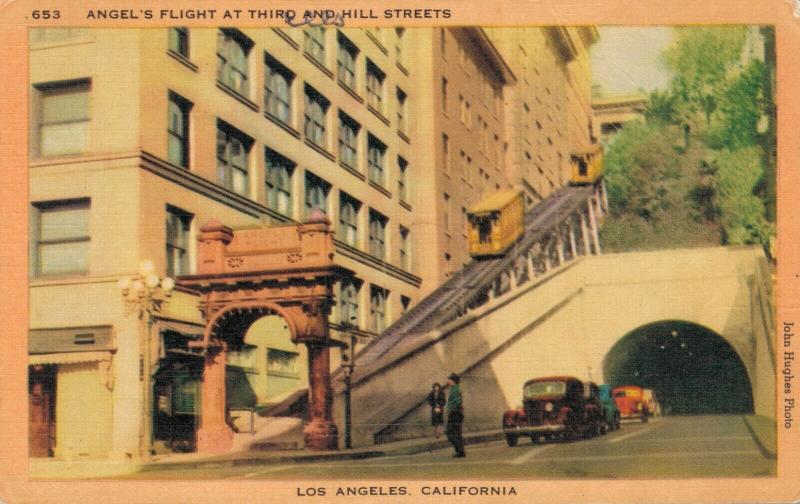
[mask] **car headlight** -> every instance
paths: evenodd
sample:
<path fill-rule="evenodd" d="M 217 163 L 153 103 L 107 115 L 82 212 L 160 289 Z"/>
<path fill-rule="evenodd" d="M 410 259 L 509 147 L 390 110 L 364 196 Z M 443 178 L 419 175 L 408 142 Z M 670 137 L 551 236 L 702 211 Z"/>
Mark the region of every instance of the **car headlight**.
<path fill-rule="evenodd" d="M 641 411 L 643 408 L 641 403 L 637 403 L 636 409 L 638 410 L 636 411 Z"/>
<path fill-rule="evenodd" d="M 549 403 L 546 403 L 544 408 L 546 412 L 552 412 L 553 410 L 553 405 L 551 402 L 547 402 Z"/>

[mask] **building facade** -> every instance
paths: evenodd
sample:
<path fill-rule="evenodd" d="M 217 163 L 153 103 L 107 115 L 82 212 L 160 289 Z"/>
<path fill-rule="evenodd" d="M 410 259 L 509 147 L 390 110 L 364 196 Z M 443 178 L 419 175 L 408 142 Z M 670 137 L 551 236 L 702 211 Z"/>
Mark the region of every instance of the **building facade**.
<path fill-rule="evenodd" d="M 589 49 L 599 38 L 594 27 L 528 27 L 511 30 L 500 28 L 486 29 L 491 39 L 517 76 L 517 84 L 509 89 L 505 97 L 506 127 L 510 149 L 507 175 L 509 182 L 524 189 L 528 205 L 543 199 L 568 182 L 570 170 L 570 158 L 573 152 L 580 151 L 595 142 L 592 135 L 591 80 Z"/>
<path fill-rule="evenodd" d="M 60 29 L 32 30 L 30 44 L 30 322 L 29 345 L 32 457 L 137 459 L 153 449 L 191 450 L 197 426 L 202 360 L 190 345 L 202 337 L 204 324 L 197 297 L 187 290 L 157 290 L 157 303 L 143 310 L 136 297 L 123 299 L 118 281 L 136 275 L 143 261 L 153 264 L 148 276 L 175 277 L 196 272 L 198 229 L 213 218 L 234 229 L 300 224 L 316 208 L 323 209 L 335 228 L 336 263 L 355 274 L 337 285 L 329 320 L 333 337 L 367 342 L 469 260 L 466 250 L 466 211 L 484 196 L 510 183 L 544 184 L 552 190 L 565 180 L 552 165 L 556 152 L 539 161 L 542 168 L 520 179 L 517 138 L 512 136 L 517 100 L 508 96 L 520 73 L 536 84 L 535 72 L 514 68 L 482 29 L 345 29 L 315 28 L 106 30 Z M 228 351 L 228 397 L 231 410 L 256 410 L 282 401 L 307 385 L 307 357 L 303 346 L 292 343 L 284 320 L 270 315 L 250 326 L 241 346 Z M 569 135 L 566 97 L 542 128 L 551 139 Z M 553 80 L 544 93 L 565 93 L 562 80 Z M 331 352 L 331 367 L 339 365 L 340 352 Z M 135 294 L 145 287 L 132 283 Z"/>

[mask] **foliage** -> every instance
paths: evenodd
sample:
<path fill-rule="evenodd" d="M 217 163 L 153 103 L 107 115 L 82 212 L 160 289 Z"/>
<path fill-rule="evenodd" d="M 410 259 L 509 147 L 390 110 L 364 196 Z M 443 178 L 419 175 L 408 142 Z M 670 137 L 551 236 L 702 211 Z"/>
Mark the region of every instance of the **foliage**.
<path fill-rule="evenodd" d="M 648 100 L 648 104 L 645 111 L 645 118 L 649 124 L 672 124 L 676 123 L 678 112 L 676 105 L 677 97 L 669 91 L 655 90 L 649 94 Z"/>
<path fill-rule="evenodd" d="M 766 221 L 764 202 L 754 193 L 763 175 L 760 150 L 757 146 L 734 150 L 724 149 L 719 152 L 714 162 L 717 167 L 716 187 L 718 194 L 717 200 L 726 244 L 734 244 L 767 243 L 770 235 L 773 231 L 772 225 Z"/>
<path fill-rule="evenodd" d="M 774 165 L 769 155 L 774 133 L 766 127 L 771 107 L 769 72 L 764 62 L 753 59 L 743 68 L 739 60 L 747 29 L 738 27 L 676 28 L 676 43 L 663 54 L 674 75 L 670 89 L 651 93 L 644 121 L 627 123 L 616 135 L 605 156 L 605 175 L 611 211 L 601 232 L 606 250 L 616 251 L 732 244 L 768 243 L 775 230 L 769 221 L 774 203 Z"/>
<path fill-rule="evenodd" d="M 674 75 L 672 82 L 672 90 L 682 104 L 687 106 L 687 113 L 703 112 L 708 125 L 712 113 L 716 110 L 718 97 L 725 84 L 726 77 L 730 67 L 739 57 L 746 35 L 746 28 L 743 26 L 725 27 L 680 27 L 675 29 L 675 43 L 664 54 L 664 59 Z"/>

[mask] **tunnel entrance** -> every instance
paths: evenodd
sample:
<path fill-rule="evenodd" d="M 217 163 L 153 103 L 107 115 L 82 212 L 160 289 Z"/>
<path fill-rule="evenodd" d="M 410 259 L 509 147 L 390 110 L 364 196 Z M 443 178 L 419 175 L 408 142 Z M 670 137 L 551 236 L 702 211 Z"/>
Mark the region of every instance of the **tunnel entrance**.
<path fill-rule="evenodd" d="M 753 413 L 752 388 L 745 366 L 734 349 L 718 334 L 698 325 L 680 321 L 664 321 L 643 326 L 627 334 L 614 345 L 603 360 L 604 380 L 612 386 L 634 385 L 653 390 L 661 406 L 661 414 L 696 414 Z"/>

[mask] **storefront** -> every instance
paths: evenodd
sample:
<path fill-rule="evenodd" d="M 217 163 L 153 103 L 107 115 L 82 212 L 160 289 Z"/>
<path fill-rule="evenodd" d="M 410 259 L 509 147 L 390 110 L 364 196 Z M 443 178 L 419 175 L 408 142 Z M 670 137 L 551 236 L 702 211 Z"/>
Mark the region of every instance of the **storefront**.
<path fill-rule="evenodd" d="M 111 325 L 89 327 L 30 330 L 29 337 L 29 452 L 31 457 L 53 457 L 66 460 L 106 458 L 111 450 L 112 426 L 113 419 L 112 396 L 114 387 L 113 356 L 116 349 Z"/>

